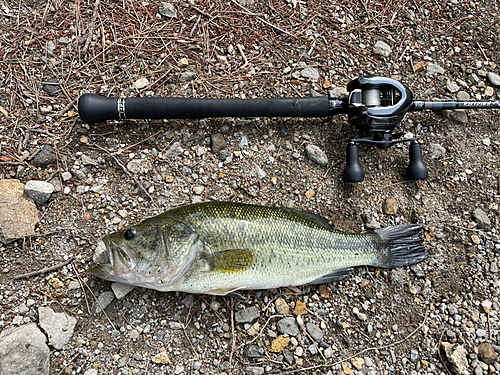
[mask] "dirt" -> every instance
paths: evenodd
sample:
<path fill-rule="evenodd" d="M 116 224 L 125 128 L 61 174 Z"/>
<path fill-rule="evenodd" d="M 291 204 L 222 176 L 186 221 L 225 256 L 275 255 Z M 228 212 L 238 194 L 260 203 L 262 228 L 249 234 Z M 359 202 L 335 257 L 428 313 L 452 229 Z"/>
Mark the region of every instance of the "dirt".
<path fill-rule="evenodd" d="M 498 110 L 467 110 L 467 123 L 458 122 L 445 113 L 409 113 L 396 130 L 418 137 L 430 178 L 420 181 L 405 181 L 409 146 L 400 144 L 385 150 L 361 145 L 359 158 L 366 174 L 364 183 L 347 184 L 342 181 L 347 141 L 358 133 L 345 116 L 317 119 L 259 118 L 150 121 L 144 120 L 111 121 L 90 125 L 79 120 L 76 103 L 83 91 L 109 96 L 161 96 L 233 98 L 327 96 L 331 87 L 345 87 L 353 78 L 373 74 L 396 78 L 408 86 L 419 100 L 432 88 L 431 98 L 456 98 L 447 88 L 447 81 L 462 81 L 472 100 L 500 100 L 500 88 L 492 85 L 482 72 L 499 73 L 500 11 L 497 1 L 413 2 L 388 2 L 293 1 L 243 1 L 241 5 L 220 1 L 173 2 L 179 18 L 171 19 L 157 15 L 159 3 L 103 1 L 94 14 L 94 2 L 40 1 L 5 2 L 0 13 L 0 74 L 3 84 L 0 88 L 0 178 L 62 180 L 61 173 L 70 170 L 72 178 L 62 183 L 70 191 L 54 193 L 50 201 L 38 207 L 41 219 L 36 236 L 0 247 L 1 330 L 13 326 L 19 304 L 31 298 L 36 302 L 24 318 L 37 322 L 37 307 L 47 305 L 75 316 L 79 322 L 69 346 L 61 351 L 51 350 L 51 374 L 83 373 L 94 367 L 100 373 L 250 373 L 249 366 L 259 367 L 268 373 L 296 371 L 302 373 L 342 371 L 345 363 L 356 373 L 370 373 L 367 366 L 358 371 L 349 356 L 372 358 L 379 373 L 442 372 L 446 363 L 436 351 L 443 339 L 466 347 L 472 372 L 475 346 L 481 341 L 469 327 L 451 322 L 441 306 L 455 305 L 469 311 L 480 309 L 480 319 L 471 323 L 475 330 L 486 320 L 480 301 L 493 301 L 489 341 L 498 346 L 498 274 L 492 271 L 500 253 L 500 174 Z M 206 200 L 227 200 L 272 206 L 288 206 L 323 215 L 339 230 L 355 233 L 366 231 L 371 217 L 382 226 L 416 222 L 424 226 L 428 259 L 422 263 L 423 274 L 405 267 L 405 283 L 398 284 L 391 270 L 360 269 L 344 280 L 327 284 L 328 299 L 317 286 L 243 293 L 244 301 L 195 294 L 192 307 L 186 307 L 183 293 L 164 293 L 138 288 L 119 301 L 115 299 L 103 313 L 94 314 L 95 297 L 110 289 L 110 283 L 86 275 L 97 243 L 101 236 L 179 205 Z M 305 319 L 324 324 L 325 342 L 334 349 L 334 356 L 327 359 L 306 351 L 311 342 L 298 340 L 305 353 L 290 364 L 268 349 L 276 327 L 274 301 L 281 296 L 292 308 L 297 301 L 305 301 L 311 313 Z M 232 312 L 255 304 L 260 309 L 260 337 L 255 339 L 241 323 L 232 328 Z M 222 132 L 232 161 L 226 164 L 210 149 L 210 135 Z M 76 259 L 69 267 L 14 282 L 13 276 L 56 265 L 72 256 Z M 56 163 L 42 167 L 33 166 L 32 157 L 46 144 L 56 153 Z M 304 147 L 313 143 L 325 152 L 330 163 L 324 168 L 307 159 Z M 244 356 L 241 348 L 249 342 L 262 344 L 267 354 L 255 360 Z M 490 230 L 479 229 L 472 212 L 480 207 L 492 221 Z M 373 53 L 373 44 L 381 39 L 393 48 L 388 58 Z M 309 66 L 321 74 L 318 83 L 293 74 Z M 395 197 L 398 209 L 394 216 L 382 212 L 382 201 Z M 55 77 L 62 90 L 50 97 L 41 86 Z M 171 363 L 161 366 L 150 359 L 166 347 Z M 354 312 L 369 300 L 368 320 L 359 320 Z M 185 151 L 178 157 L 165 156 L 176 141 Z M 139 91 L 132 86 L 140 77 L 147 77 L 151 85 Z M 433 144 L 442 145 L 446 154 L 432 158 Z M 193 81 L 180 83 L 181 72 L 195 72 Z M 68 290 L 70 281 L 83 281 L 88 288 Z M 428 74 L 430 64 L 439 64 L 445 74 Z M 131 172 L 127 165 L 132 159 L 140 162 L 139 172 Z M 49 280 L 59 278 L 65 286 L 54 290 Z M 412 348 L 420 353 L 418 362 L 408 362 Z M 268 174 L 262 180 L 256 175 L 255 164 Z M 184 329 L 170 329 L 169 322 L 180 322 Z M 322 307 L 329 312 L 323 319 L 315 312 Z M 206 148 L 202 156 L 195 155 L 197 145 Z M 82 155 L 90 157 L 95 164 L 83 164 Z M 165 332 L 165 340 L 155 340 L 158 331 Z M 187 67 L 178 67 L 182 57 L 189 60 Z M 493 96 L 484 96 L 487 86 L 493 87 Z M 244 135 L 250 145 L 240 145 Z M 426 68 L 414 71 L 422 61 Z"/>

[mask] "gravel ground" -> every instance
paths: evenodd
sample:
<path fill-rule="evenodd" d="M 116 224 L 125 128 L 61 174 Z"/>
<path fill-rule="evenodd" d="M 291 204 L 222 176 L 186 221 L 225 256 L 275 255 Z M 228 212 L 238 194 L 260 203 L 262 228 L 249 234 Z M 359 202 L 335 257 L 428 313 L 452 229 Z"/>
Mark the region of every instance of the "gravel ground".
<path fill-rule="evenodd" d="M 411 88 L 416 98 L 458 98 L 484 101 L 500 99 L 500 11 L 498 1 L 391 1 L 281 1 L 100 2 L 22 0 L 0 2 L 0 79 L 0 215 L 4 221 L 20 213 L 28 220 L 8 231 L 2 226 L 0 253 L 0 372 L 15 374 L 289 374 L 490 374 L 500 372 L 500 321 L 498 261 L 500 253 L 500 181 L 498 109 L 447 113 L 417 113 L 406 116 L 398 131 L 419 137 L 430 179 L 415 182 L 405 181 L 408 147 L 402 144 L 385 150 L 361 146 L 359 155 L 366 174 L 365 181 L 354 185 L 342 183 L 346 141 L 357 133 L 344 116 L 322 119 L 238 118 L 154 121 L 113 121 L 91 125 L 83 123 L 76 114 L 76 100 L 84 91 L 112 96 L 166 96 L 226 98 L 336 96 L 345 94 L 345 85 L 355 77 L 373 74 L 396 78 Z M 423 224 L 429 258 L 419 265 L 393 270 L 359 269 L 343 280 L 323 285 L 243 292 L 243 299 L 159 292 L 101 281 L 86 274 L 101 236 L 176 206 L 207 200 L 224 200 L 301 209 L 326 216 L 337 229 L 354 233 L 401 223 Z M 63 266 L 27 278 L 13 279 L 18 275 L 67 262 Z M 306 152 L 315 146 L 318 159 Z"/>

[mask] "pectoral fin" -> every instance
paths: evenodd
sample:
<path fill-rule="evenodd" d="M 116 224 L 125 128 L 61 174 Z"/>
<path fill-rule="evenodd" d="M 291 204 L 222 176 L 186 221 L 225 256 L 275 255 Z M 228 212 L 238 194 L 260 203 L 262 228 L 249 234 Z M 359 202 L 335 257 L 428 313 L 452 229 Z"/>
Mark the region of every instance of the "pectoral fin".
<path fill-rule="evenodd" d="M 254 262 L 254 254 L 251 250 L 245 249 L 235 249 L 233 250 L 228 250 L 207 254 L 203 256 L 209 265 L 211 271 L 222 273 L 240 273 L 250 268 Z"/>

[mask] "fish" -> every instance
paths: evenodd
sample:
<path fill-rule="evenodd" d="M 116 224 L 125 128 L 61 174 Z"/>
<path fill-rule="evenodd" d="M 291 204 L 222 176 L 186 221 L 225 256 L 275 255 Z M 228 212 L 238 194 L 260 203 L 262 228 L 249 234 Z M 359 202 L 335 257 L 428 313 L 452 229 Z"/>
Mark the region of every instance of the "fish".
<path fill-rule="evenodd" d="M 421 226 L 414 224 L 390 226 L 362 234 L 351 234 L 338 231 L 322 216 L 304 211 L 279 207 L 268 207 L 234 202 L 212 201 L 178 207 L 142 221 L 137 224 L 103 237 L 99 245 L 104 250 L 97 263 L 88 273 L 103 279 L 157 290 L 163 292 L 180 292 L 219 295 L 238 295 L 237 291 L 265 289 L 312 284 L 323 284 L 345 277 L 356 267 L 365 266 L 380 268 L 394 268 L 419 263 L 426 258 Z"/>

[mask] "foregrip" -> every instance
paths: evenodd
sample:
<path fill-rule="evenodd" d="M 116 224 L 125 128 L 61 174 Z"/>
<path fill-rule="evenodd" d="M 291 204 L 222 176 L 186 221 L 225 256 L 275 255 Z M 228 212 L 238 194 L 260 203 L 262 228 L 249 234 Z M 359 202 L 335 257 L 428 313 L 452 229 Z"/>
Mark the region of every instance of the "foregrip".
<path fill-rule="evenodd" d="M 325 97 L 295 98 L 238 99 L 175 98 L 111 98 L 89 94 L 85 94 L 80 97 L 78 105 L 79 113 L 82 120 L 88 123 L 94 123 L 114 119 L 175 119 L 221 117 L 325 117 L 329 115 L 329 99 Z"/>

